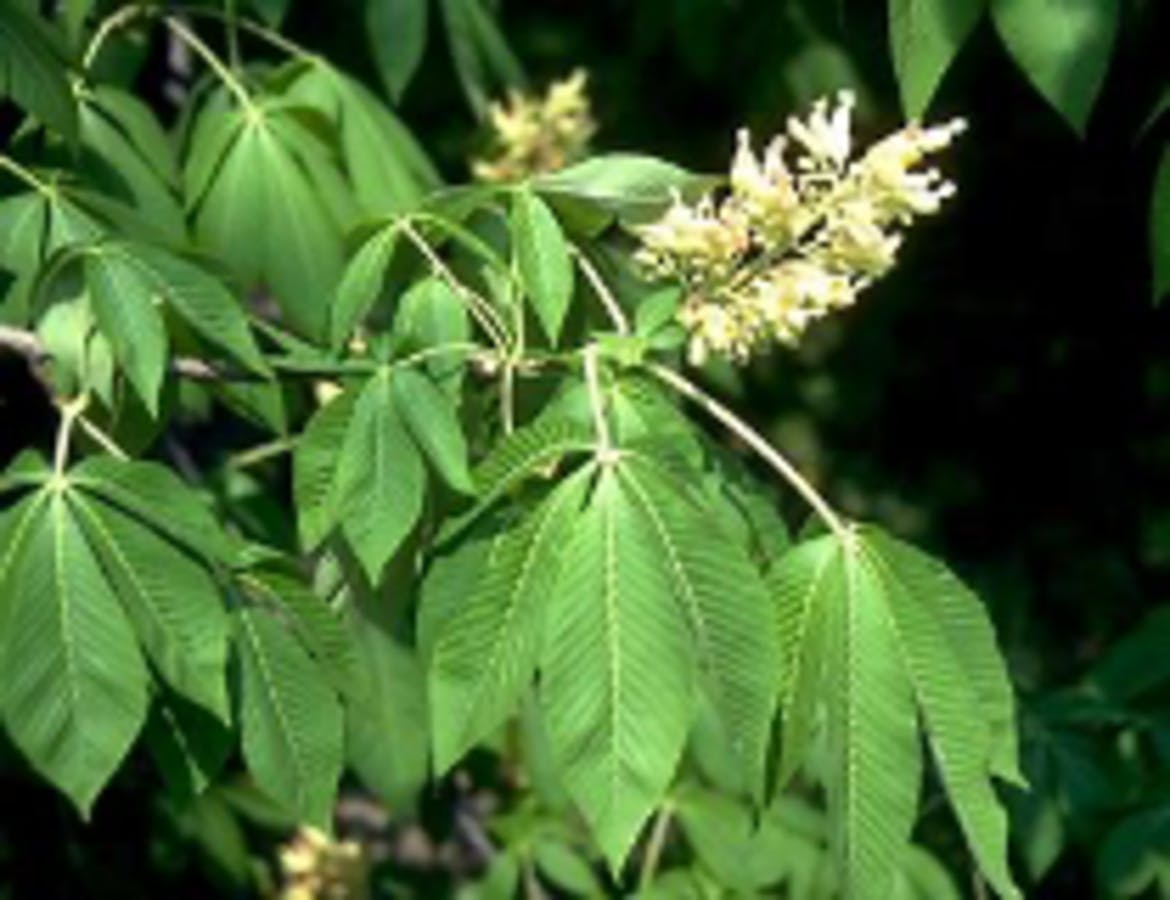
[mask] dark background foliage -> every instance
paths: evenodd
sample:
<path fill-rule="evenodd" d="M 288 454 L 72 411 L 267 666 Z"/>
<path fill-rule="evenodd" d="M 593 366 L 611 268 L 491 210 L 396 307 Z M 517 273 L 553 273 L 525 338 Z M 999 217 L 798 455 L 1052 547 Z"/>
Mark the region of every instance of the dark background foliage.
<path fill-rule="evenodd" d="M 961 191 L 946 213 L 911 236 L 901 266 L 851 311 L 818 328 L 798 351 L 778 353 L 742 372 L 712 371 L 709 377 L 811 471 L 841 508 L 877 520 L 945 557 L 992 608 L 1022 698 L 1033 796 L 1013 805 L 1020 861 L 1038 859 L 1031 897 L 1091 896 L 1096 847 L 1125 816 L 1164 796 L 1170 784 L 1158 746 L 1170 731 L 1170 704 L 1146 697 L 1135 749 L 1126 743 L 1132 720 L 1094 712 L 1083 691 L 1074 691 L 1117 641 L 1170 596 L 1170 311 L 1152 304 L 1147 222 L 1151 185 L 1170 119 L 1142 129 L 1170 75 L 1170 6 L 1147 1 L 1119 36 L 1108 77 L 1083 140 L 1037 95 L 984 20 L 944 81 L 930 118 L 963 115 L 972 125 L 945 165 Z M 587 69 L 599 124 L 598 149 L 638 149 L 708 172 L 725 168 L 736 128 L 745 122 L 762 138 L 812 98 L 847 84 L 859 91 L 862 135 L 879 135 L 901 120 L 887 42 L 884 4 L 849 0 L 503 0 L 500 10 L 505 33 L 537 85 L 579 66 Z M 183 857 L 181 836 L 158 829 L 150 776 L 132 765 L 85 831 L 50 789 L 35 783 L 0 749 L 0 897 L 205 896 L 211 887 Z M 481 136 L 459 93 L 442 40 L 432 39 L 402 113 L 451 178 L 464 177 L 466 152 Z M 286 31 L 375 84 L 353 4 L 294 3 Z M 52 429 L 52 416 L 18 360 L 0 363 L 0 459 Z M 139 91 L 173 116 L 162 90 L 167 60 L 151 57 L 136 78 Z M 1058 811 L 1061 853 L 1040 825 L 1048 802 Z"/>

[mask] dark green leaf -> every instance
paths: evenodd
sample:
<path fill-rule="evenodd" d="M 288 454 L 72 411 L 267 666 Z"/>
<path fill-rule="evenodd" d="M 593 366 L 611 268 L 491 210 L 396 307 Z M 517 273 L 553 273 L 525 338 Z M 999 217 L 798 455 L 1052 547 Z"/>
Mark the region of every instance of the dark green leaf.
<path fill-rule="evenodd" d="M 559 224 L 546 203 L 535 194 L 523 189 L 514 194 L 511 219 L 511 231 L 518 271 L 525 291 L 550 342 L 556 346 L 572 298 L 574 286 L 574 272 L 567 245 Z"/>
<path fill-rule="evenodd" d="M 381 77 L 391 98 L 397 101 L 409 85 L 422 59 L 426 44 L 428 0 L 367 0 L 365 17 L 366 31 Z"/>
<path fill-rule="evenodd" d="M 890 34 L 891 50 L 904 110 L 908 117 L 919 118 L 924 114 L 944 75 L 979 21 L 987 0 L 889 0 Z"/>
<path fill-rule="evenodd" d="M 68 78 L 68 65 L 46 26 L 30 12 L 27 5 L 16 0 L 0 0 L 0 95 L 9 97 L 26 110 L 73 142 L 78 133 L 77 110 Z"/>

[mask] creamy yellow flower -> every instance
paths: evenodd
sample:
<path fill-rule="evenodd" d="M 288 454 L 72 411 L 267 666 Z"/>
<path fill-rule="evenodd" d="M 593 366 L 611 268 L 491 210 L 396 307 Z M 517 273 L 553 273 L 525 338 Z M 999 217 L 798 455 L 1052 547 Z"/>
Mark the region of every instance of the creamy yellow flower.
<path fill-rule="evenodd" d="M 634 230 L 643 245 L 634 257 L 652 277 L 677 277 L 688 289 L 688 298 L 677 317 L 690 334 L 689 357 L 697 365 L 714 353 L 741 363 L 767 343 L 796 344 L 811 323 L 855 302 L 857 294 L 895 265 L 906 227 L 919 217 L 935 213 L 956 188 L 935 169 L 921 167 L 928 156 L 947 147 L 965 126 L 961 119 L 930 128 L 913 123 L 879 141 L 855 159 L 851 133 L 852 93 L 840 92 L 832 106 L 827 98 L 816 101 L 806 119 L 789 118 L 785 134 L 774 137 L 758 157 L 746 129 L 739 132 L 729 174 L 729 189 L 719 200 L 709 195 L 690 205 L 677 196 L 658 221 Z"/>
<path fill-rule="evenodd" d="M 553 82 L 544 97 L 530 97 L 514 91 L 509 93 L 506 103 L 492 103 L 487 114 L 493 134 L 494 153 L 488 158 L 473 161 L 472 168 L 476 177 L 482 180 L 500 182 L 519 180 L 538 173 L 555 171 L 585 156 L 589 142 L 596 130 L 587 93 L 587 74 L 582 70 L 577 70 L 565 79 Z"/>

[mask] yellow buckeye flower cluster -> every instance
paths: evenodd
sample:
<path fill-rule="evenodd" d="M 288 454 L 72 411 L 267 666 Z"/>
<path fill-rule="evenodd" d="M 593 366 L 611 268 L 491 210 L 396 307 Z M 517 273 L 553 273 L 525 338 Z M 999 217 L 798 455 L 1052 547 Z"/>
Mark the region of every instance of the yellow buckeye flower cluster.
<path fill-rule="evenodd" d="M 789 118 L 785 134 L 775 136 L 758 157 L 746 129 L 740 131 L 730 174 L 730 189 L 719 203 L 709 195 L 690 205 L 677 196 L 660 220 L 636 229 L 642 245 L 635 258 L 650 276 L 680 279 L 688 293 L 678 317 L 690 334 L 689 359 L 697 365 L 714 353 L 742 363 L 769 341 L 794 345 L 812 321 L 854 303 L 858 293 L 893 267 L 905 230 L 915 218 L 935 213 L 956 188 L 934 168 L 920 168 L 927 156 L 947 147 L 966 126 L 961 118 L 930 128 L 913 123 L 881 140 L 855 159 L 851 124 L 854 96 L 842 90 L 832 102 L 824 98 L 815 102 L 807 119 Z"/>
<path fill-rule="evenodd" d="M 369 896 L 369 865 L 359 844 L 351 841 L 334 841 L 318 829 L 302 826 L 291 840 L 280 849 L 279 856 L 284 883 L 279 895 L 282 900 L 366 900 Z"/>
<path fill-rule="evenodd" d="M 493 182 L 516 181 L 535 174 L 556 171 L 584 157 L 596 128 L 586 90 L 587 76 L 583 70 L 576 70 L 566 79 L 553 82 L 543 98 L 529 97 L 514 91 L 509 94 L 507 103 L 492 103 L 489 109 L 489 119 L 494 138 L 495 152 L 491 158 L 473 161 L 473 175 L 481 180 Z"/>

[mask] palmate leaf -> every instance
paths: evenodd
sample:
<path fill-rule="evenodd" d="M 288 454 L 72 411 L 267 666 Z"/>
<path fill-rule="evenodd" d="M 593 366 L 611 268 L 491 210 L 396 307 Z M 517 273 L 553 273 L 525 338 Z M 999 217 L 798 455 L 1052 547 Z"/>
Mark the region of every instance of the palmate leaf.
<path fill-rule="evenodd" d="M 383 292 L 386 273 L 398 241 L 398 229 L 392 225 L 387 225 L 370 236 L 349 261 L 343 273 L 330 309 L 330 342 L 334 349 L 340 349 L 350 339 L 357 324 L 369 313 Z"/>
<path fill-rule="evenodd" d="M 498 26 L 483 6 L 482 0 L 440 0 L 447 32 L 448 43 L 458 78 L 473 111 L 481 117 L 486 111 L 489 97 L 500 87 L 523 87 L 525 80 L 521 65 L 508 46 Z"/>
<path fill-rule="evenodd" d="M 19 458 L 6 474 L 4 489 L 22 488 L 32 491 L 3 514 L 0 524 L 6 547 L 0 558 L 0 644 L 0 679 L 4 683 L 2 704 L 9 733 L 35 766 L 85 813 L 132 743 L 145 718 L 149 676 L 138 645 L 171 689 L 224 721 L 228 715 L 224 677 L 227 631 L 221 596 L 208 567 L 213 560 L 225 560 L 232 554 L 216 523 L 172 474 L 156 465 L 94 457 L 57 478 L 30 454 Z"/>
<path fill-rule="evenodd" d="M 82 815 L 88 816 L 98 794 L 124 758 L 146 720 L 148 675 L 131 627 L 84 534 L 65 491 L 46 486 L 16 507 L 4 572 L 0 573 L 0 603 L 6 607 L 0 698 L 7 732 L 35 769 L 71 799 Z"/>
<path fill-rule="evenodd" d="M 990 784 L 992 774 L 1015 774 L 1011 693 L 987 621 L 974 598 L 936 562 L 869 526 L 840 537 L 830 534 L 806 542 L 781 558 L 770 576 L 786 660 L 781 697 L 784 727 L 782 777 L 789 775 L 805 756 L 814 731 L 823 726 L 827 735 L 828 789 L 838 831 L 836 845 L 849 895 L 885 897 L 890 888 L 889 859 L 902 852 L 914 820 L 921 768 L 917 721 L 920 717 L 948 794 L 983 874 L 1002 897 L 1019 896 L 1006 866 L 1006 818 Z"/>
<path fill-rule="evenodd" d="M 555 589 L 550 593 L 545 613 L 546 630 L 541 651 L 541 701 L 553 751 L 568 789 L 615 872 L 620 868 L 643 823 L 662 798 L 678 762 L 694 712 L 694 667 L 685 620 L 674 598 L 670 572 L 664 565 L 651 522 L 630 498 L 612 464 L 599 467 L 596 486 L 585 511 L 578 515 L 564 550 Z"/>
<path fill-rule="evenodd" d="M 440 627 L 430 662 L 430 699 L 436 770 L 443 773 L 476 743 L 487 737 L 515 711 L 533 678 L 544 619 L 542 607 L 555 582 L 558 559 L 573 519 L 585 498 L 588 472 L 579 472 L 558 486 L 535 510 L 493 536 L 474 585 Z"/>
<path fill-rule="evenodd" d="M 468 464 L 468 449 L 461 426 L 450 398 L 429 378 L 409 368 L 399 368 L 391 378 L 391 389 L 394 402 L 405 421 L 410 434 L 428 460 L 451 488 L 466 494 L 474 494 L 475 490 Z"/>
<path fill-rule="evenodd" d="M 228 263 L 245 282 L 264 284 L 273 292 L 290 326 L 311 339 L 325 335 L 329 302 L 342 268 L 341 223 L 324 190 L 340 178 L 296 123 L 278 111 L 267 109 L 253 115 L 245 112 L 220 113 L 210 109 L 201 114 L 209 117 L 209 125 L 195 127 L 187 163 L 188 204 L 195 207 L 195 229 L 198 240 Z"/>
<path fill-rule="evenodd" d="M 773 611 L 764 582 L 743 547 L 725 538 L 712 525 L 710 511 L 688 501 L 688 488 L 660 469 L 636 458 L 619 469 L 624 489 L 651 525 L 658 551 L 670 571 L 676 594 L 692 631 L 705 686 L 724 725 L 754 795 L 762 796 L 766 756 L 777 698 L 779 649 L 772 624 Z"/>

